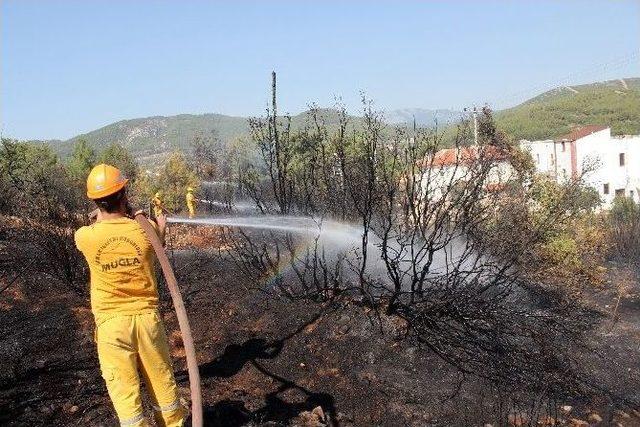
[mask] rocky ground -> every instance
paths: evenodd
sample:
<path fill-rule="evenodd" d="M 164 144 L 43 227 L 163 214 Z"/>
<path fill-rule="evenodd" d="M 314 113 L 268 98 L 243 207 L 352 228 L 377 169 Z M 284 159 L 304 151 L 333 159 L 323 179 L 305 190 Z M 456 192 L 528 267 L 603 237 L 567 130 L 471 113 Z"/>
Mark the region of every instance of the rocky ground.
<path fill-rule="evenodd" d="M 215 229 L 174 227 L 170 236 L 174 264 L 186 298 L 200 365 L 206 425 L 219 426 L 268 425 L 400 426 L 545 425 L 640 425 L 640 415 L 629 402 L 640 400 L 640 307 L 637 278 L 629 271 L 631 284 L 620 299 L 618 323 L 605 322 L 591 337 L 602 365 L 586 359 L 594 380 L 617 384 L 617 396 L 557 402 L 558 409 L 540 413 L 534 420 L 527 417 L 527 400 L 518 407 L 504 405 L 509 399 L 493 387 L 470 375 L 464 376 L 431 353 L 418 349 L 408 340 L 402 340 L 405 325 L 391 318 L 378 319 L 367 307 L 345 301 L 330 305 L 284 300 L 264 291 L 269 282 L 247 284 L 233 263 L 216 252 L 219 241 Z M 0 425 L 24 426 L 83 425 L 117 426 L 99 371 L 93 341 L 93 323 L 86 295 L 78 294 L 45 273 L 33 271 L 11 283 L 13 277 L 7 266 L 0 287 L 10 284 L 0 295 Z M 176 375 L 183 397 L 188 400 L 188 382 L 180 338 L 171 308 L 164 294 L 163 314 L 169 332 Z M 14 235 L 5 222 L 0 237 L 0 254 L 15 259 L 22 250 L 25 256 L 38 248 L 15 247 Z M 608 291 L 594 292 L 593 299 L 605 312 L 614 310 L 617 294 L 612 286 Z"/>

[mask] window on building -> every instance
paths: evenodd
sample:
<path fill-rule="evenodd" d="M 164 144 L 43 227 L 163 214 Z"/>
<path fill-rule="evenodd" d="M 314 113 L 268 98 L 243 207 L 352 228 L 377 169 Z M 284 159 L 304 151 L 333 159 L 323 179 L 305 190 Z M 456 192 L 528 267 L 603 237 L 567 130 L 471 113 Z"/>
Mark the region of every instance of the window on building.
<path fill-rule="evenodd" d="M 562 150 L 562 152 L 565 152 L 566 150 L 565 140 L 564 142 L 563 140 L 561 144 Z"/>
<path fill-rule="evenodd" d="M 625 164 L 625 153 L 620 153 L 619 156 L 619 164 L 620 166 L 624 166 Z"/>
<path fill-rule="evenodd" d="M 554 162 L 554 155 L 552 154 L 550 154 L 550 162 L 553 166 Z"/>
<path fill-rule="evenodd" d="M 607 183 L 606 182 L 603 186 L 603 194 L 608 195 L 609 193 L 609 184 Z"/>
<path fill-rule="evenodd" d="M 625 189 L 616 189 L 615 192 L 615 196 L 618 197 L 624 197 L 625 195 Z"/>
<path fill-rule="evenodd" d="M 563 177 L 566 178 L 567 176 L 566 168 L 563 168 L 562 171 Z"/>
<path fill-rule="evenodd" d="M 540 153 L 536 154 L 537 164 L 541 163 L 540 162 L 540 154 L 538 154 Z"/>

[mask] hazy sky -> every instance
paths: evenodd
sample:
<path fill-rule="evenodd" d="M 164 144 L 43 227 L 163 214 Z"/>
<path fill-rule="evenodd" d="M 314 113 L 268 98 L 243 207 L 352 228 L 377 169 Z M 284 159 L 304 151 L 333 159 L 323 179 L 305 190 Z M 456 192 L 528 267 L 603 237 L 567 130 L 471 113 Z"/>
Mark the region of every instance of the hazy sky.
<path fill-rule="evenodd" d="M 271 70 L 278 72 L 280 110 L 297 114 L 310 102 L 330 107 L 338 96 L 353 110 L 357 109 L 361 90 L 374 100 L 377 107 L 389 110 L 409 107 L 458 109 L 488 103 L 497 108 L 511 106 L 550 87 L 640 75 L 640 1 L 398 1 L 180 1 L 1 1 L 1 119 L 3 135 L 18 138 L 67 138 L 122 119 L 159 115 L 214 112 L 232 115 L 258 115 L 268 103 Z"/>

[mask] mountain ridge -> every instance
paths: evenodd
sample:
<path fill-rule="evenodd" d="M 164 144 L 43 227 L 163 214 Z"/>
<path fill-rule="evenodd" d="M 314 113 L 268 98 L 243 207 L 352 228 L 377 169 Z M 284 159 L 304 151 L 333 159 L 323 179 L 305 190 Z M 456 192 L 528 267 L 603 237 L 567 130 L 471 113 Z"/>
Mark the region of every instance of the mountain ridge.
<path fill-rule="evenodd" d="M 614 134 L 627 133 L 640 133 L 640 78 L 626 78 L 588 84 L 558 87 L 540 94 L 513 107 L 495 112 L 497 126 L 515 138 L 539 139 L 552 138 L 569 132 L 575 127 L 591 124 L 611 126 Z M 107 145 L 116 142 L 131 150 L 136 158 L 143 162 L 159 157 L 176 150 L 185 150 L 196 135 L 214 134 L 224 142 L 249 136 L 248 117 L 226 115 L 217 113 L 195 114 L 186 113 L 170 116 L 153 116 L 121 120 L 63 141 L 57 140 L 39 141 L 48 143 L 63 157 L 70 155 L 74 142 L 84 138 L 97 150 L 104 149 Z M 444 109 L 402 108 L 383 113 L 388 123 L 413 125 L 414 119 L 418 126 L 432 126 L 437 123 L 439 127 L 451 126 L 463 116 L 462 112 Z M 303 126 L 308 118 L 309 110 L 292 116 L 292 126 Z M 327 124 L 331 125 L 336 123 L 335 109 L 320 109 Z"/>

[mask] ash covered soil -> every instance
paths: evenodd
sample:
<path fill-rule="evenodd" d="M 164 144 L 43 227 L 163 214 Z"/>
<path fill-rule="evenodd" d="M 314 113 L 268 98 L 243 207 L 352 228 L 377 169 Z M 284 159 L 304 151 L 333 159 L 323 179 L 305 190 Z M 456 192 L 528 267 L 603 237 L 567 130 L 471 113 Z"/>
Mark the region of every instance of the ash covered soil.
<path fill-rule="evenodd" d="M 640 311 L 639 286 L 636 279 L 619 304 L 620 320 L 612 330 L 607 320 L 590 337 L 598 356 L 583 359 L 590 380 L 616 390 L 617 396 L 578 397 L 557 403 L 561 409 L 533 421 L 518 413 L 532 402 L 525 399 L 520 407 L 505 408 L 510 415 L 505 419 L 504 397 L 499 390 L 473 375 L 463 375 L 429 351 L 418 348 L 410 339 L 402 339 L 407 328 L 399 319 L 380 317 L 368 308 L 354 301 L 325 304 L 286 300 L 265 292 L 270 282 L 247 283 L 233 262 L 217 253 L 216 229 L 181 227 L 172 229 L 173 260 L 190 316 L 202 380 L 205 426 L 273 425 L 412 426 L 533 425 L 640 425 L 640 415 L 628 402 L 640 399 Z M 36 264 L 0 293 L 0 424 L 20 426 L 88 425 L 117 426 L 117 422 L 101 378 L 93 341 L 93 322 L 87 295 L 80 295 L 46 273 L 45 265 Z M 0 288 L 4 288 L 39 249 L 16 243 L 19 230 L 3 222 L 0 237 L 0 258 L 12 261 L 13 273 L 6 265 Z M 162 311 L 170 340 L 176 375 L 185 404 L 189 393 L 184 354 L 175 318 L 166 292 L 162 292 Z M 617 295 L 613 290 L 594 292 L 593 300 L 605 313 L 615 305 Z"/>

